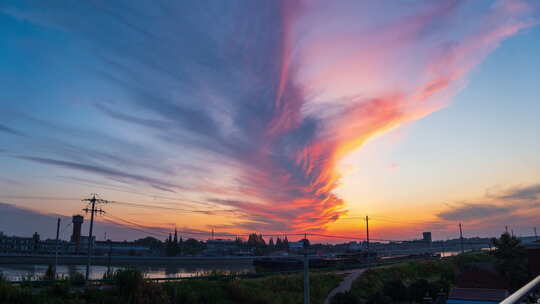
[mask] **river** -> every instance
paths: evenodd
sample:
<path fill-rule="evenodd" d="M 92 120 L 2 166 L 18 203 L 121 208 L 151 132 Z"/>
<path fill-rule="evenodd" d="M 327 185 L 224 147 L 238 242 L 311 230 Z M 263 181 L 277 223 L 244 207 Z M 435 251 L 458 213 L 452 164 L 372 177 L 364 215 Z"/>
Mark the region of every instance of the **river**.
<path fill-rule="evenodd" d="M 186 277 L 209 274 L 214 271 L 225 274 L 232 273 L 247 273 L 254 272 L 254 267 L 248 264 L 210 265 L 182 266 L 150 266 L 140 265 L 133 267 L 145 273 L 146 277 L 153 278 L 163 278 Z M 0 273 L 9 280 L 38 279 L 44 275 L 48 267 L 46 264 L 5 264 L 0 266 Z M 77 272 L 85 275 L 86 265 L 58 265 L 57 273 L 60 277 L 65 276 L 69 276 Z M 107 270 L 107 266 L 91 266 L 90 279 L 102 279 Z M 122 269 L 126 267 L 111 266 L 112 270 Z"/>

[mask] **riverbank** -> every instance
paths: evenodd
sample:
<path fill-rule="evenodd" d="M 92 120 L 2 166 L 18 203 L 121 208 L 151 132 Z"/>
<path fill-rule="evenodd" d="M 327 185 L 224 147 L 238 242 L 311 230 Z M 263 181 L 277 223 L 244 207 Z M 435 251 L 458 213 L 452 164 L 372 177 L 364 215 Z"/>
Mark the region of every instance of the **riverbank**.
<path fill-rule="evenodd" d="M 23 283 L 19 284 L 10 284 L 0 279 L 0 303 L 70 303 L 74 304 L 113 303 L 164 303 L 221 303 L 225 304 L 234 303 L 303 303 L 303 274 L 273 274 L 262 277 L 224 276 L 219 275 L 172 282 L 160 283 L 145 279 L 140 271 L 129 269 L 116 272 L 105 285 L 84 287 L 84 281 L 72 281 L 68 278 L 40 288 L 33 288 Z M 343 275 L 330 272 L 310 273 L 310 293 L 311 303 L 322 304 L 330 291 L 336 287 L 343 279 Z"/>

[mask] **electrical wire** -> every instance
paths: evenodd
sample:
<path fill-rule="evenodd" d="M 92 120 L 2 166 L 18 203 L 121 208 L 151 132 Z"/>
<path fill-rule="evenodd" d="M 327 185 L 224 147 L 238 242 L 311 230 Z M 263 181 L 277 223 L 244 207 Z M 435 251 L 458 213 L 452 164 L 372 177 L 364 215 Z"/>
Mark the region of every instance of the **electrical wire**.
<path fill-rule="evenodd" d="M 133 230 L 146 233 L 155 236 L 160 237 L 167 236 L 167 234 L 165 233 L 160 233 L 148 230 L 147 227 L 133 222 L 117 217 L 110 214 L 104 214 L 104 216 L 109 217 L 128 224 L 131 225 L 138 227 L 143 227 L 141 228 L 137 228 L 129 226 L 122 225 L 124 228 Z M 114 221 L 105 219 L 105 221 L 107 221 L 115 224 L 119 224 L 120 223 Z"/>
<path fill-rule="evenodd" d="M 126 202 L 116 201 L 107 201 L 110 203 L 123 205 L 132 207 L 141 208 L 153 208 L 158 209 L 175 211 L 188 213 L 192 213 L 212 215 L 218 213 L 234 213 L 238 211 L 233 210 L 195 210 L 179 208 L 163 206 L 158 205 L 154 205 L 139 203 Z"/>

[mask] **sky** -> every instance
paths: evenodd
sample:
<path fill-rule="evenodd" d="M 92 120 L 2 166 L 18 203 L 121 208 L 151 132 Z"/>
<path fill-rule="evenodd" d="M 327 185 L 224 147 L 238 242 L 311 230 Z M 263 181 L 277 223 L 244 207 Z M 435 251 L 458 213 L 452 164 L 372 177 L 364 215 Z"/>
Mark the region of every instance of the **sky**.
<path fill-rule="evenodd" d="M 79 213 L 92 193 L 109 202 L 101 206 L 107 213 L 97 218 L 96 235 L 116 239 L 131 239 L 148 235 L 163 238 L 176 228 L 187 237 L 207 238 L 209 230 L 229 236 L 254 232 L 279 235 L 309 233 L 365 238 L 365 215 L 369 216 L 370 234 L 373 238 L 398 240 L 419 238 L 422 231 L 432 231 L 434 239 L 456 238 L 460 221 L 466 236 L 495 236 L 508 228 L 518 235 L 531 235 L 540 221 L 540 56 L 540 4 L 536 1 L 291 1 L 57 1 L 53 4 L 6 0 L 0 7 L 0 232 L 26 236 L 37 230 L 47 237 L 53 236 L 58 215 L 69 232 L 69 216 Z"/>

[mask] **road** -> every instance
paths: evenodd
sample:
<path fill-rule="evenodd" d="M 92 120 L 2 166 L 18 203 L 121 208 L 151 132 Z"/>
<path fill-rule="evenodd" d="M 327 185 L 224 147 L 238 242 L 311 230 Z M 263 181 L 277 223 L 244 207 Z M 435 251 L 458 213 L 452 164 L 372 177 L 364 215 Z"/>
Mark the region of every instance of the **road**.
<path fill-rule="evenodd" d="M 324 304 L 329 304 L 332 297 L 338 293 L 342 292 L 346 292 L 350 290 L 352 286 L 353 281 L 357 279 L 360 275 L 366 271 L 367 269 L 363 268 L 361 269 L 355 269 L 337 272 L 335 273 L 340 274 L 347 274 L 347 275 L 343 280 L 336 288 L 331 291 L 325 300 Z"/>

